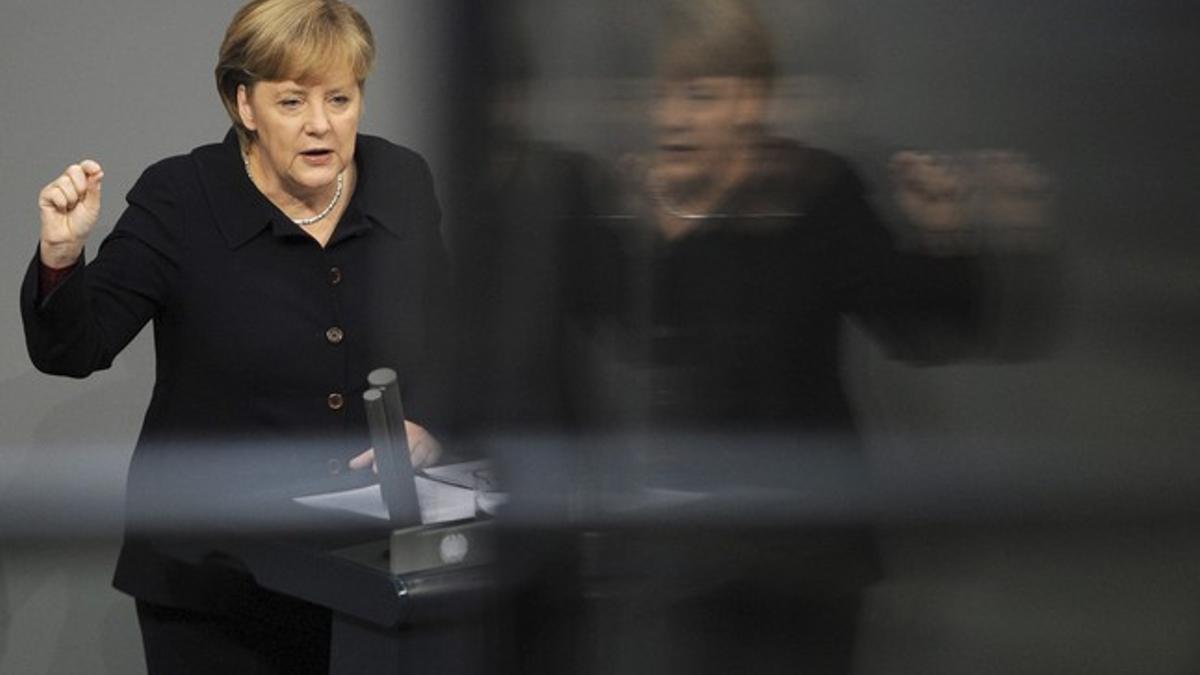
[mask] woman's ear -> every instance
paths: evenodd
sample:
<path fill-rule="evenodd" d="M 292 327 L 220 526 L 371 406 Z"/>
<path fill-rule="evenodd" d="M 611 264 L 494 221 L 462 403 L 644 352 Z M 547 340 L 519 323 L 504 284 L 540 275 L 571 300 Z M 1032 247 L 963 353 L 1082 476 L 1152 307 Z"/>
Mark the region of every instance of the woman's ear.
<path fill-rule="evenodd" d="M 244 128 L 251 131 L 256 131 L 256 122 L 253 109 L 249 100 L 250 92 L 245 84 L 239 84 L 237 90 L 237 106 L 239 117 Z"/>

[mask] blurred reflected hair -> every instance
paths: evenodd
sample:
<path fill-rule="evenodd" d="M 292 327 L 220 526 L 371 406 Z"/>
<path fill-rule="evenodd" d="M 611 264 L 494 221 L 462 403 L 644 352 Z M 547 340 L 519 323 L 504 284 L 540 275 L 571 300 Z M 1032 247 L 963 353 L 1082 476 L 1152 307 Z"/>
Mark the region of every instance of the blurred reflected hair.
<path fill-rule="evenodd" d="M 220 48 L 215 74 L 218 92 L 244 148 L 256 135 L 242 125 L 237 106 L 237 90 L 241 84 L 250 89 L 258 82 L 288 80 L 300 82 L 316 79 L 344 64 L 350 67 L 359 86 L 363 86 L 374 62 L 375 44 L 371 29 L 360 13 L 347 4 L 336 0 L 254 0 L 241 8 L 230 23 Z"/>
<path fill-rule="evenodd" d="M 684 79 L 709 76 L 734 76 L 761 80 L 769 85 L 775 77 L 776 67 L 770 31 L 751 0 L 667 0 L 658 47 L 657 69 L 660 76 L 672 79 Z"/>

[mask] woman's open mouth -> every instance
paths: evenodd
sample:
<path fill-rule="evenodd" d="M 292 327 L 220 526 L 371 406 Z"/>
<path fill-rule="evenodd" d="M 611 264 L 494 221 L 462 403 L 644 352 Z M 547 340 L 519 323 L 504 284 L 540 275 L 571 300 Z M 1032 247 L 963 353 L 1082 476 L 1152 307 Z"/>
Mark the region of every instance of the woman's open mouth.
<path fill-rule="evenodd" d="M 330 149 L 319 148 L 302 151 L 300 155 L 307 164 L 314 165 L 324 165 L 332 162 L 335 153 Z"/>

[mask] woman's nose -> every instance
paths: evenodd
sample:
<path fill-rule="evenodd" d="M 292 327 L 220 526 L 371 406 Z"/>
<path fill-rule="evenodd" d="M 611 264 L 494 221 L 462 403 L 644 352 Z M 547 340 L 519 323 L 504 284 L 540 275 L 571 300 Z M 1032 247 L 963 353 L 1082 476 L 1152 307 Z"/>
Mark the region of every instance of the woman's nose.
<path fill-rule="evenodd" d="M 311 134 L 318 135 L 325 133 L 330 127 L 329 117 L 324 105 L 319 103 L 310 107 L 308 117 L 306 121 L 306 131 Z"/>
<path fill-rule="evenodd" d="M 687 101 L 677 96 L 663 96 L 656 101 L 654 107 L 654 123 L 660 129 L 679 129 L 687 127 L 690 121 L 690 111 Z"/>

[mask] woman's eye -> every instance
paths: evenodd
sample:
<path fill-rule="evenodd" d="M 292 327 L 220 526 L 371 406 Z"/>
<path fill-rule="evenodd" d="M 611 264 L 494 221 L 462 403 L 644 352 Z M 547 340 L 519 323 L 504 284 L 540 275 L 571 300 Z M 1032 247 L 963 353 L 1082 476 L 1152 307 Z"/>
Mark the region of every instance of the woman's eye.
<path fill-rule="evenodd" d="M 279 102 L 281 106 L 286 109 L 294 109 L 299 107 L 302 102 L 298 99 L 291 98 L 293 99 L 285 99 Z"/>
<path fill-rule="evenodd" d="M 340 95 L 338 96 L 334 96 L 331 100 L 333 104 L 342 107 L 348 105 L 350 101 L 350 97 L 345 95 Z"/>

